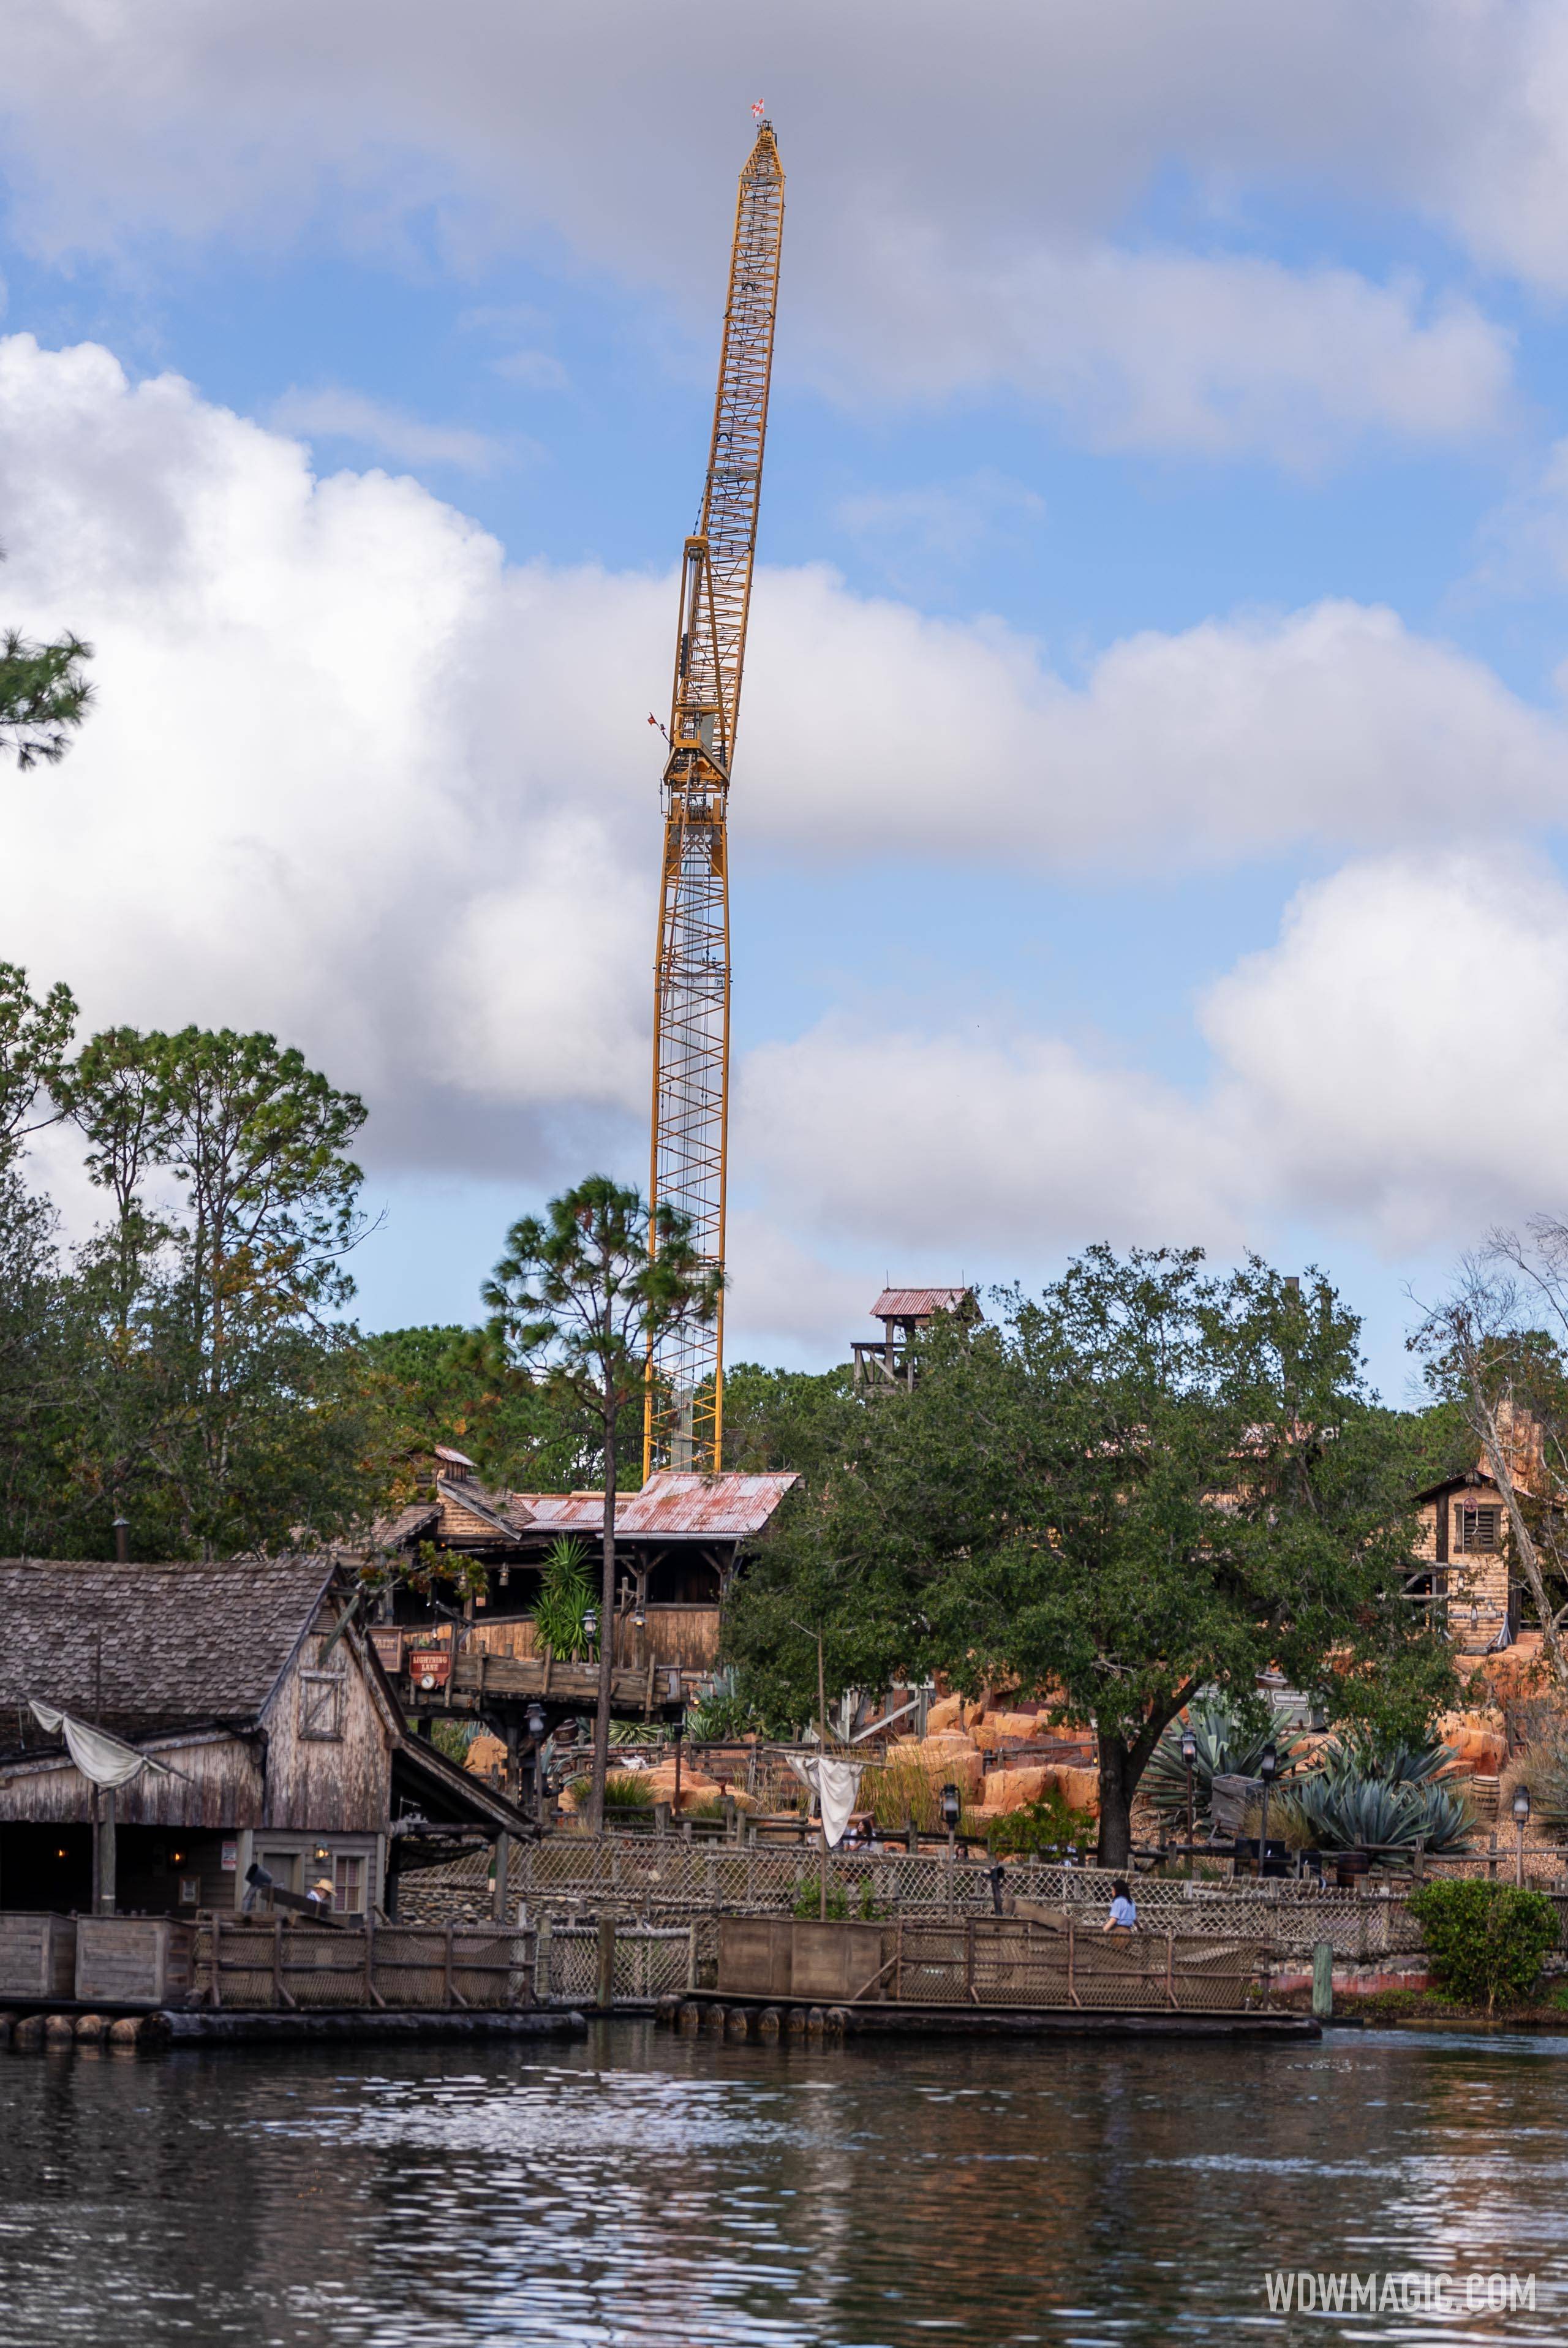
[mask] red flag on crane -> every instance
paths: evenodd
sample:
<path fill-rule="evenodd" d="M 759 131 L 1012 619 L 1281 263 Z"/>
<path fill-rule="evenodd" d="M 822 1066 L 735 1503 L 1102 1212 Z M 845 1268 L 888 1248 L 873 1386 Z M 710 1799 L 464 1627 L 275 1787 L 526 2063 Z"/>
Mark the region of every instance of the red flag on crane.
<path fill-rule="evenodd" d="M 751 109 L 754 119 L 759 122 L 763 119 L 765 113 L 765 106 L 763 101 L 759 99 L 752 103 Z"/>

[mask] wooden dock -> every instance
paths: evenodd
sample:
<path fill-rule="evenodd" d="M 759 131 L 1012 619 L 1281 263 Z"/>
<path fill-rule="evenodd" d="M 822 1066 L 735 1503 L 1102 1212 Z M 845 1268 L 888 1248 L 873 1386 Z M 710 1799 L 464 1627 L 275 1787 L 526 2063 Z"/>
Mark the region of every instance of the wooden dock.
<path fill-rule="evenodd" d="M 1215 2012 L 998 2007 L 967 2009 L 948 2005 L 853 2003 L 827 2006 L 699 1993 L 687 1998 L 665 1997 L 655 2007 L 655 2021 L 685 2036 L 708 2036 L 762 2044 L 868 2037 L 925 2040 L 934 2037 L 1088 2037 L 1122 2039 L 1171 2038 L 1296 2043 L 1319 2039 L 1321 2025 L 1309 2015 L 1270 2010 Z"/>

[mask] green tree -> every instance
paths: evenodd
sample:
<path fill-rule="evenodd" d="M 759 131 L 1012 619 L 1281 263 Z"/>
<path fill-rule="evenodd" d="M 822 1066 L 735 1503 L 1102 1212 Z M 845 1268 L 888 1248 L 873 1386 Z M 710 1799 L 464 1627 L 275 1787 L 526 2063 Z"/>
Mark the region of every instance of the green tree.
<path fill-rule="evenodd" d="M 113 1200 L 113 1220 L 77 1257 L 72 1293 L 87 1338 L 77 1427 L 65 1438 L 71 1482 L 87 1511 L 134 1507 L 139 1540 L 211 1556 L 342 1529 L 363 1500 L 369 1478 L 367 1428 L 350 1334 L 334 1316 L 353 1292 L 342 1262 L 358 1232 L 358 1169 L 346 1154 L 364 1108 L 270 1035 L 187 1028 L 174 1035 L 119 1028 L 97 1035 L 57 1081 L 57 1096 L 84 1135 L 88 1175 Z M 170 1196 L 150 1207 L 149 1186 L 160 1178 Z"/>
<path fill-rule="evenodd" d="M 57 1119 L 51 1101 L 57 1093 L 78 1014 L 69 988 L 58 983 L 41 997 L 34 996 L 23 968 L 0 962 L 0 1168 L 13 1164 L 29 1133 Z"/>
<path fill-rule="evenodd" d="M 482 1291 L 496 1337 L 518 1364 L 543 1373 L 600 1417 L 604 1473 L 602 1520 L 602 1649 L 589 1818 L 592 1831 L 602 1828 L 609 1744 L 611 1689 L 610 1639 L 615 1603 L 615 1513 L 618 1430 L 630 1405 L 644 1403 L 650 1350 L 663 1337 L 690 1323 L 710 1321 L 717 1312 L 723 1275 L 696 1254 L 687 1218 L 663 1204 L 651 1212 L 637 1190 L 593 1175 L 548 1204 L 544 1218 L 524 1217 L 511 1228 L 504 1255 Z"/>
<path fill-rule="evenodd" d="M 1365 1394 L 1356 1346 L 1357 1324 L 1326 1282 L 1314 1276 L 1304 1292 L 1255 1262 L 1230 1277 L 1207 1273 L 1199 1251 L 1115 1253 L 1094 1248 L 1034 1302 L 1006 1292 L 1000 1325 L 974 1330 L 939 1320 L 923 1342 L 913 1390 L 876 1399 L 734 1595 L 727 1644 L 765 1711 L 811 1710 L 807 1643 L 788 1623 L 822 1623 L 829 1673 L 838 1688 L 940 1667 L 965 1690 L 1015 1681 L 1054 1701 L 1058 1717 L 1093 1723 L 1099 1745 L 1101 1862 L 1127 1863 L 1131 1800 L 1164 1727 L 1205 1687 L 1248 1696 L 1260 1669 L 1275 1663 L 1300 1685 L 1329 1684 L 1336 1715 L 1417 1731 L 1454 1684 L 1448 1648 L 1413 1622 L 1402 1594 L 1412 1547 L 1401 1451 Z"/>
<path fill-rule="evenodd" d="M 81 664 L 92 657 L 92 648 L 69 633 L 50 644 L 29 643 L 15 629 L 0 633 L 0 752 L 10 751 L 24 772 L 40 763 L 57 763 L 65 755 L 71 733 L 80 725 L 92 698 L 92 688 L 83 675 Z"/>
<path fill-rule="evenodd" d="M 601 1479 L 603 1429 L 598 1411 L 558 1382 L 508 1359 L 506 1345 L 491 1328 L 446 1324 L 376 1333 L 360 1340 L 366 1400 L 377 1424 L 379 1442 L 388 1463 L 389 1498 L 409 1498 L 436 1444 L 453 1445 L 473 1457 L 486 1484 L 507 1490 L 593 1489 Z M 616 1429 L 618 1481 L 641 1473 L 641 1427 L 628 1412 Z"/>
<path fill-rule="evenodd" d="M 726 1367 L 724 1384 L 724 1454 L 727 1466 L 739 1472 L 794 1471 L 813 1477 L 841 1452 L 860 1422 L 861 1407 L 848 1366 L 818 1374 L 769 1369 L 749 1362 Z"/>

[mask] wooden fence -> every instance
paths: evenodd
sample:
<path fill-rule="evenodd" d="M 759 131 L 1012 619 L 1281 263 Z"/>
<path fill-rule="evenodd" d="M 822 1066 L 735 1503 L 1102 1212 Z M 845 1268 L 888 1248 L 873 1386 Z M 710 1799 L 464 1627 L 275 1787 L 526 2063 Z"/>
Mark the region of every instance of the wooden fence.
<path fill-rule="evenodd" d="M 562 1919 L 605 1912 L 670 1924 L 696 1918 L 704 1927 L 700 1951 L 706 1963 L 715 1952 L 712 1921 L 726 1913 L 775 1915 L 814 1910 L 820 1858 L 816 1851 L 689 1843 L 678 1836 L 563 1835 L 511 1849 L 507 1912 Z M 1305 1881 L 1188 1882 L 1141 1876 L 1132 1885 L 1143 1930 L 1212 1940 L 1237 1935 L 1266 1941 L 1277 1955 L 1307 1956 L 1319 1942 L 1328 1942 L 1341 1959 L 1358 1962 L 1422 1950 L 1423 1940 L 1400 1889 L 1337 1890 Z M 826 1862 L 830 1904 L 843 1915 L 949 1917 L 995 1912 L 992 1869 L 981 1864 L 928 1855 L 832 1852 Z M 492 1910 L 487 1853 L 405 1878 L 399 1889 L 399 1916 L 422 1924 L 459 1919 L 477 1924 Z M 1084 1911 L 1088 1921 L 1104 1921 L 1115 1878 L 1104 1870 L 1010 1861 L 1002 1879 L 1004 1895 Z M 1551 1891 L 1562 1924 L 1568 1921 L 1568 1893 Z"/>
<path fill-rule="evenodd" d="M 717 1969 L 717 1993 L 755 1998 L 917 2006 L 1240 2013 L 1267 2003 L 1267 1944 L 1234 1937 L 1215 1941 L 1167 1931 L 1109 1933 L 1064 1909 L 1054 1921 L 970 1915 L 944 1923 L 903 1915 L 881 1925 L 727 1917 L 719 1922 Z"/>
<path fill-rule="evenodd" d="M 217 2009 L 282 2010 L 332 2008 L 453 2011 L 526 2007 L 533 2003 L 534 1934 L 531 1928 L 487 1928 L 451 1921 L 437 1925 L 310 1926 L 283 1917 L 226 1919 L 216 1913 L 197 1925 L 192 1986 L 194 2002 Z"/>

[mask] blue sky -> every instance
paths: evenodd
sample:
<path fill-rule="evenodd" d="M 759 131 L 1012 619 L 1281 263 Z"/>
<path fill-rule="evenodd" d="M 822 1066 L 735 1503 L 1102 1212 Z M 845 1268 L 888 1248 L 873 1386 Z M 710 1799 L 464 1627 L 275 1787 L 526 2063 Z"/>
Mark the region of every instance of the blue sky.
<path fill-rule="evenodd" d="M 359 1263 L 365 1319 L 469 1318 L 507 1220 L 595 1162 L 642 1171 L 658 766 L 644 716 L 666 700 L 672 566 L 699 494 L 733 190 L 759 94 L 775 118 L 789 187 L 758 600 L 733 815 L 736 932 L 733 1350 L 814 1366 L 838 1357 L 883 1275 L 1037 1279 L 1098 1237 L 1322 1262 L 1364 1312 L 1377 1380 L 1400 1392 L 1408 1303 L 1492 1226 L 1567 1210 L 1568 892 L 1561 870 L 1568 607 L 1568 26 L 1526 0 L 1245 7 L 803 5 L 783 12 L 593 0 L 561 19 L 475 0 L 452 31 L 404 3 L 73 9 L 35 0 L 0 93 L 0 618 L 82 630 L 99 647 L 100 709 L 61 776 L 1 809 L 6 953 L 77 985 L 90 1018 L 229 1018 L 285 1033 L 367 1099 L 367 1200 L 386 1215 Z"/>

